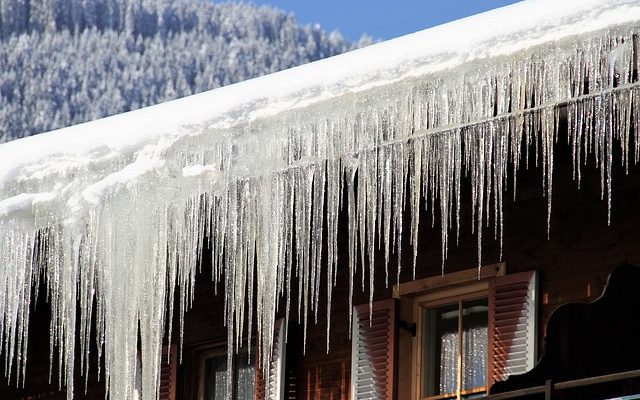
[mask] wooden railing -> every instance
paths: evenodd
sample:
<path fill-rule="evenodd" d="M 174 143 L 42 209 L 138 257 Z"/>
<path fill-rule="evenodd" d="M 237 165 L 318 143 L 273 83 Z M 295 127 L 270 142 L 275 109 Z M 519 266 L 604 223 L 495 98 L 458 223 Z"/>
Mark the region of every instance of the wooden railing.
<path fill-rule="evenodd" d="M 550 380 L 546 381 L 545 385 L 536 386 L 507 392 L 484 396 L 479 400 L 502 400 L 511 399 L 534 394 L 544 394 L 544 400 L 551 400 L 554 391 L 569 389 L 616 381 L 640 377 L 640 370 L 633 370 L 624 372 L 580 379 L 555 383 Z"/>

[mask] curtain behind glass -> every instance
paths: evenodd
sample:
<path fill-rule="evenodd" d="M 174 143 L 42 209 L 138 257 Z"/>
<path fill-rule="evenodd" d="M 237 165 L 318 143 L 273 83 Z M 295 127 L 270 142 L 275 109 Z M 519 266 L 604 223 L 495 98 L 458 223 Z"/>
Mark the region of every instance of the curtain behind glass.
<path fill-rule="evenodd" d="M 485 386 L 487 383 L 486 367 L 487 363 L 487 348 L 488 344 L 487 331 L 488 314 L 487 299 L 468 301 L 463 302 L 463 359 L 462 390 L 466 390 Z"/>
<path fill-rule="evenodd" d="M 423 346 L 423 363 L 425 370 L 423 376 L 423 396 L 430 396 L 450 393 L 454 393 L 457 388 L 458 360 L 458 304 L 454 304 L 425 311 L 425 330 Z"/>

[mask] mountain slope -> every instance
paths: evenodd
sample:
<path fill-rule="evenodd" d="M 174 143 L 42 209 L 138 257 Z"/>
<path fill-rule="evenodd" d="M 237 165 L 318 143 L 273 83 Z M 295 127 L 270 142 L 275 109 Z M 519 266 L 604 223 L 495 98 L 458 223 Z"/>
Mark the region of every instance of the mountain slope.
<path fill-rule="evenodd" d="M 174 99 L 334 55 L 368 43 L 366 36 L 354 46 L 335 32 L 327 34 L 317 26 L 299 26 L 293 16 L 276 9 L 243 4 L 217 4 L 193 0 L 0 0 L 0 142 L 31 135 Z"/>

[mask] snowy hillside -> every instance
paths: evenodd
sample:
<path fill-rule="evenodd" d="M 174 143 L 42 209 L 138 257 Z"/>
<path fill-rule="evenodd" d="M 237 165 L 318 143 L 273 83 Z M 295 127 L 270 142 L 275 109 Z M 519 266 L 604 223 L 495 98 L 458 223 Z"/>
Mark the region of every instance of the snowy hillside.
<path fill-rule="evenodd" d="M 293 16 L 273 8 L 234 4 L 216 4 L 195 0 L 174 1 L 168 0 L 0 0 L 0 142 L 31 135 L 131 110 L 200 92 L 295 66 L 347 51 L 353 46 L 336 33 L 327 34 L 318 27 L 299 26 Z M 359 45 L 368 43 L 366 37 Z"/>

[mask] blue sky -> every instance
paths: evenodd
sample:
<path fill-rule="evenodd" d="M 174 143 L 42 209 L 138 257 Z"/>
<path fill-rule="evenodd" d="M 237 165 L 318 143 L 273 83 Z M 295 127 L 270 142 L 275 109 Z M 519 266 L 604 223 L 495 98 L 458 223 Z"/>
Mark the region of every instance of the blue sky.
<path fill-rule="evenodd" d="M 248 0 L 255 4 L 268 4 L 284 10 L 294 13 L 298 21 L 303 24 L 318 22 L 325 30 L 330 31 L 337 29 L 347 39 L 356 40 L 365 32 L 375 38 L 388 39 L 417 31 L 467 16 L 517 2 L 517 0 L 364 0 Z"/>

